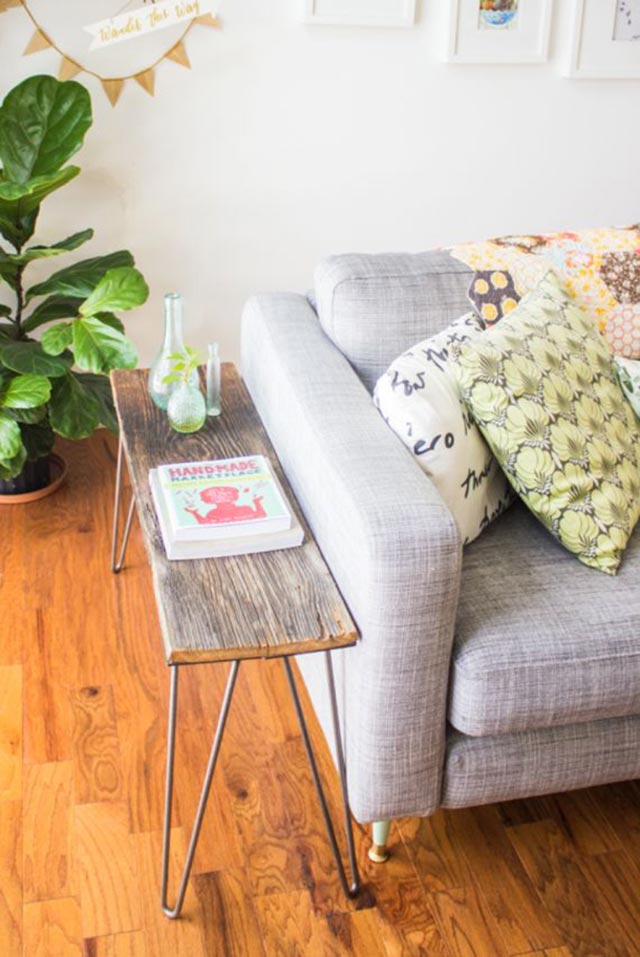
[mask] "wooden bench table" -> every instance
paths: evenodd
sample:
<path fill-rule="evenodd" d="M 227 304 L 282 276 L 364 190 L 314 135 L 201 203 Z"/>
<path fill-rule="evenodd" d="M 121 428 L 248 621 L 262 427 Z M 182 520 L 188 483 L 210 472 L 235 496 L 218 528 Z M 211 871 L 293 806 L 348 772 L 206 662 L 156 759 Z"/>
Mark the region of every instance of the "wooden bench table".
<path fill-rule="evenodd" d="M 330 651 L 355 644 L 359 634 L 300 509 L 248 393 L 234 365 L 224 363 L 222 381 L 222 415 L 208 419 L 201 432 L 184 436 L 171 430 L 165 413 L 156 408 L 148 394 L 146 370 L 112 372 L 111 379 L 120 430 L 114 513 L 111 571 L 118 573 L 123 566 L 135 505 L 150 565 L 161 626 L 166 661 L 171 670 L 162 871 L 162 909 L 169 918 L 180 915 L 240 663 L 245 658 L 278 657 L 282 659 L 343 890 L 347 896 L 356 896 L 358 883 L 343 750 Z M 299 548 L 226 558 L 168 561 L 160 534 L 148 480 L 149 470 L 163 464 L 236 457 L 258 453 L 268 457 L 305 532 L 305 541 Z M 231 662 L 225 691 L 175 905 L 170 908 L 167 895 L 179 674 L 181 666 L 205 662 Z M 289 657 L 311 652 L 324 652 L 352 878 L 349 885 L 333 828 Z M 118 532 L 124 458 L 127 464 L 133 493 L 118 554 Z"/>

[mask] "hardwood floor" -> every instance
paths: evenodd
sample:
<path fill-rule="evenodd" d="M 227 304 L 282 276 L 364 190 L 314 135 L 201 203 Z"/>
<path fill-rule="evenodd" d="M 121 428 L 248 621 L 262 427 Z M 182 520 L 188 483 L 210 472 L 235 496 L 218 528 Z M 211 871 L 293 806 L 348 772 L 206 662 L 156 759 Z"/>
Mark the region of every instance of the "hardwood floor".
<path fill-rule="evenodd" d="M 367 830 L 357 832 L 365 890 L 355 905 L 341 896 L 280 664 L 272 661 L 243 664 L 182 921 L 170 922 L 159 911 L 159 885 L 165 737 L 168 682 L 146 560 L 135 525 L 125 572 L 115 579 L 107 570 L 116 443 L 103 433 L 89 441 L 60 448 L 71 464 L 70 480 L 54 498 L 25 507 L 0 510 L 0 957 L 335 957 L 632 957 L 640 954 L 640 785 L 631 783 L 400 822 L 392 830 L 393 858 L 380 868 L 366 861 Z M 174 864 L 181 864 L 227 667 L 203 666 L 186 671 L 181 682 L 181 706 L 190 717 L 180 725 L 176 774 L 178 796 L 173 835 Z M 320 731 L 311 724 L 335 801 L 337 782 Z"/>

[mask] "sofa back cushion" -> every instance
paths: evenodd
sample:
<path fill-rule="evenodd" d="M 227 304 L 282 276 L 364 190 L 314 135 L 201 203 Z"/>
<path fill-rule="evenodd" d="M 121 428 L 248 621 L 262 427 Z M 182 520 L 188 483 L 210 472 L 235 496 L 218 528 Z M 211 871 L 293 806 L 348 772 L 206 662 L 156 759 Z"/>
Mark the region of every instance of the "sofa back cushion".
<path fill-rule="evenodd" d="M 348 254 L 329 257 L 320 263 L 315 273 L 315 290 L 317 311 L 323 330 L 349 361 L 368 389 L 372 391 L 377 380 L 395 358 L 419 341 L 439 332 L 469 309 L 468 291 L 473 271 L 444 250 L 414 254 Z"/>

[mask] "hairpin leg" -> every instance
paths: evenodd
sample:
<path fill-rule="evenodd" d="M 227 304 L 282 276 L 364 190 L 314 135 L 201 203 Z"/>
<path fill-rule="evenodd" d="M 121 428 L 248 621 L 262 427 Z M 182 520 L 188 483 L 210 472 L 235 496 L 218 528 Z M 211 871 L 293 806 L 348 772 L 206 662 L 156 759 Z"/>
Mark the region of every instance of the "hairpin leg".
<path fill-rule="evenodd" d="M 118 542 L 119 520 L 122 486 L 123 460 L 124 459 L 122 435 L 120 435 L 118 449 L 115 490 L 111 558 L 111 571 L 116 575 L 122 570 L 132 522 L 135 503 L 135 497 L 132 495 L 124 528 L 122 542 L 118 556 Z"/>
<path fill-rule="evenodd" d="M 172 665 L 169 708 L 166 779 L 162 858 L 161 905 L 165 915 L 173 920 L 180 916 L 207 803 L 239 668 L 241 662 L 237 660 L 232 663 L 228 677 L 217 726 L 206 770 L 201 793 L 189 843 L 186 859 L 174 906 L 170 908 L 167 898 L 170 855 L 171 825 L 177 708 L 178 704 L 178 687 L 179 665 Z"/>
<path fill-rule="evenodd" d="M 286 656 L 283 661 L 294 705 L 298 719 L 318 798 L 323 815 L 328 837 L 337 867 L 340 881 L 344 894 L 349 898 L 353 898 L 359 893 L 359 878 L 355 852 L 352 823 L 349 806 L 345 761 L 340 730 L 333 670 L 330 652 L 325 652 L 325 656 L 337 760 L 340 779 L 349 859 L 352 877 L 351 886 L 348 882 L 316 762 L 290 662 Z"/>

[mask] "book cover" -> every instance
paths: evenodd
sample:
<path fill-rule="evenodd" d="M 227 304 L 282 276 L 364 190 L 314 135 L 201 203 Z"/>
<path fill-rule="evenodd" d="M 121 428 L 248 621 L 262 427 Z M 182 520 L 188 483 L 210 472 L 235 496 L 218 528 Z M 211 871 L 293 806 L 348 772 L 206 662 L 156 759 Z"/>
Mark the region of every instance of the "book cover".
<path fill-rule="evenodd" d="M 161 492 L 167 507 L 167 513 L 174 541 L 211 541 L 246 535 L 257 535 L 286 530 L 291 527 L 292 515 L 267 460 L 262 455 L 251 455 L 240 458 L 162 465 L 157 470 Z"/>
<path fill-rule="evenodd" d="M 150 485 L 161 534 L 167 557 L 170 561 L 228 557 L 247 554 L 280 550 L 300 546 L 304 540 L 304 531 L 296 517 L 292 514 L 291 526 L 287 529 L 264 534 L 245 534 L 223 540 L 207 540 L 177 541 L 173 539 L 169 521 L 168 510 L 162 489 L 158 470 L 150 470 Z"/>

